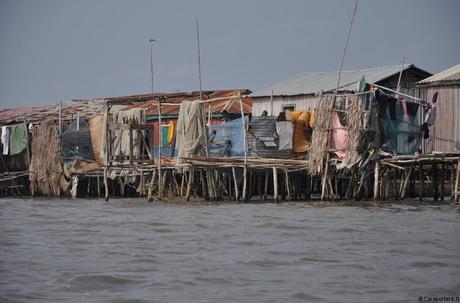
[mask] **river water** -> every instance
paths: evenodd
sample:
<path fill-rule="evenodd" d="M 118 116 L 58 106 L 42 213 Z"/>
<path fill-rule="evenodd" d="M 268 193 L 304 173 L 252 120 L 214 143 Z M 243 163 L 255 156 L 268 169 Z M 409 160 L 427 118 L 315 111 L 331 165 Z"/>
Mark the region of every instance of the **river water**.
<path fill-rule="evenodd" d="M 426 206 L 386 205 L 362 208 L 354 207 L 319 207 L 304 203 L 260 204 L 177 204 L 147 203 L 140 200 L 112 200 L 108 203 L 100 200 L 36 200 L 0 199 L 0 302 L 418 302 L 418 297 L 460 296 L 460 212 L 451 206 Z"/>

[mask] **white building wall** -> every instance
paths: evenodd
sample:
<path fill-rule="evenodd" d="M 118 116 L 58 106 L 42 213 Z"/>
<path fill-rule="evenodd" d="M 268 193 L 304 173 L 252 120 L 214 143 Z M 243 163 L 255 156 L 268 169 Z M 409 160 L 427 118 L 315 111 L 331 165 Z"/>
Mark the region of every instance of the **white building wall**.
<path fill-rule="evenodd" d="M 293 105 L 295 108 L 295 110 L 315 109 L 318 97 L 313 95 L 301 95 L 299 96 L 273 96 L 273 112 L 272 109 L 272 102 L 270 96 L 266 97 L 252 97 L 253 102 L 252 109 L 252 114 L 255 116 L 260 116 L 264 110 L 270 115 L 276 116 L 283 111 L 283 106 L 288 106 Z"/>

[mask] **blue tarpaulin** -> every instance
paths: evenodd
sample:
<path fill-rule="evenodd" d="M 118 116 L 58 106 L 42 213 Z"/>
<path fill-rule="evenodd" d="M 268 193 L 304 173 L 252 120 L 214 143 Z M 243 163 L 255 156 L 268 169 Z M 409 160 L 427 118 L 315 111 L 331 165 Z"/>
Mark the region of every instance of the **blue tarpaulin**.
<path fill-rule="evenodd" d="M 239 118 L 219 125 L 211 125 L 211 132 L 212 140 L 209 146 L 209 151 L 212 156 L 244 156 L 245 151 L 244 136 L 243 119 Z M 228 141 L 228 144 L 223 143 Z M 227 144 L 227 151 L 225 149 Z"/>

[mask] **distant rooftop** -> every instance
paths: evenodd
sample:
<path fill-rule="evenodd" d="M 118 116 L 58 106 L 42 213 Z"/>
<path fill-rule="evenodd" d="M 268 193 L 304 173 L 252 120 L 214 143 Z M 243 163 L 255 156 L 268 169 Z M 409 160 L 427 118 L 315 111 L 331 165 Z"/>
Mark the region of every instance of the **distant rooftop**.
<path fill-rule="evenodd" d="M 273 95 L 280 96 L 311 94 L 321 91 L 326 91 L 324 92 L 335 90 L 337 83 L 338 71 L 333 71 L 331 72 L 326 72 L 304 73 L 298 74 L 294 77 L 281 81 L 273 85 L 251 94 L 251 97 L 271 96 L 273 90 Z M 386 66 L 355 70 L 346 70 L 341 72 L 340 90 L 344 91 L 349 90 L 354 90 L 358 81 L 364 76 L 367 82 L 374 83 L 381 81 L 399 73 L 401 69 L 401 65 L 392 65 L 390 66 Z M 411 69 L 416 69 L 427 76 L 431 74 L 411 64 L 406 64 L 404 67 L 404 71 Z"/>
<path fill-rule="evenodd" d="M 460 80 L 460 64 L 459 64 L 452 67 L 438 73 L 421 81 L 420 81 L 416 84 L 426 84 L 441 81 L 453 81 Z"/>

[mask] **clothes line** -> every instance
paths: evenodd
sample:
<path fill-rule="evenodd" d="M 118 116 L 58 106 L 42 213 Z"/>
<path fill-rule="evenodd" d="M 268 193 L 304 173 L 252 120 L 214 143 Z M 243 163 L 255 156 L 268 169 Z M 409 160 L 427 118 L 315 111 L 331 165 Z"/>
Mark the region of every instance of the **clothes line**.
<path fill-rule="evenodd" d="M 381 89 L 384 90 L 391 92 L 397 95 L 398 95 L 411 99 L 416 101 L 414 101 L 406 100 L 406 102 L 414 103 L 419 105 L 431 108 L 432 106 L 432 105 L 427 103 L 422 99 L 412 96 L 402 93 L 396 91 L 383 86 L 372 83 L 369 83 L 369 84 Z"/>
<path fill-rule="evenodd" d="M 237 95 L 233 95 L 226 97 L 222 97 L 205 100 L 196 99 L 186 100 L 192 102 L 197 101 L 200 103 L 208 103 L 217 101 L 228 100 L 232 100 L 237 101 L 239 100 L 239 96 Z M 180 106 L 181 103 L 170 103 L 157 100 L 155 100 L 154 104 L 158 104 L 160 101 L 161 105 L 176 105 Z"/>

